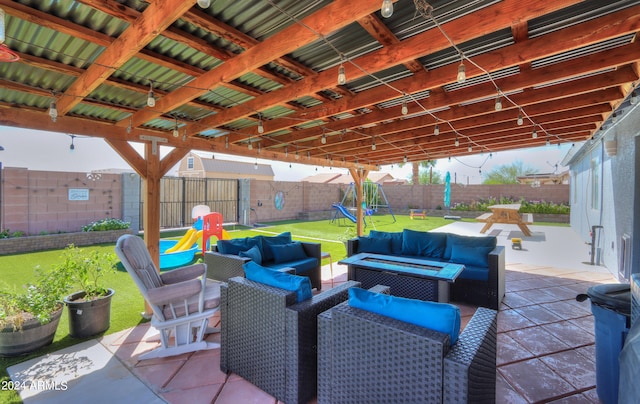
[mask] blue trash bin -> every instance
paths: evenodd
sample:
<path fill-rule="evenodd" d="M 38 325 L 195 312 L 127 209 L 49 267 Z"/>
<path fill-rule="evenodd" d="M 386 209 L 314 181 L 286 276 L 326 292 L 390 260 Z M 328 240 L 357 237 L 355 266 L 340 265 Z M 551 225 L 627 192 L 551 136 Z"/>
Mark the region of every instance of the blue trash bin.
<path fill-rule="evenodd" d="M 588 288 L 587 294 L 591 301 L 591 308 L 595 322 L 596 375 L 596 389 L 599 399 L 605 404 L 618 404 L 619 373 L 620 375 L 619 356 L 630 328 L 631 296 L 629 284 L 602 284 Z"/>

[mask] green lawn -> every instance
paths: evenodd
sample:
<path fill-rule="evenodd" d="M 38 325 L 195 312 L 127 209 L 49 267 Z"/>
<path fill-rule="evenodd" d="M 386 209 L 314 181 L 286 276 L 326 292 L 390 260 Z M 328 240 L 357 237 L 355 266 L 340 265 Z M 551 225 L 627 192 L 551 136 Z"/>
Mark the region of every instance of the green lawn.
<path fill-rule="evenodd" d="M 294 239 L 302 241 L 321 242 L 322 250 L 329 253 L 335 263 L 347 255 L 342 239 L 351 234 L 355 234 L 356 224 L 344 219 L 333 223 L 329 220 L 304 222 L 298 221 L 285 221 L 270 223 L 266 226 L 254 228 L 242 228 L 237 225 L 235 230 L 227 230 L 232 238 L 274 234 L 290 231 Z M 134 326 L 144 321 L 140 315 L 144 308 L 144 302 L 137 288 L 127 273 L 123 270 L 107 276 L 107 286 L 117 291 L 112 299 L 111 324 L 106 334 L 117 332 Z M 24 254 L 0 256 L 0 279 L 9 284 L 18 287 L 34 279 L 34 270 L 38 265 L 47 268 L 57 262 L 63 250 L 51 250 Z M 367 217 L 366 235 L 372 229 L 383 231 L 400 231 L 404 228 L 423 231 L 432 230 L 452 222 L 441 217 L 431 217 L 412 220 L 407 216 L 397 214 L 395 224 L 391 215 L 376 215 L 371 218 Z M 8 379 L 6 368 L 20 362 L 73 345 L 82 341 L 69 336 L 66 308 L 55 336 L 53 344 L 29 355 L 13 358 L 0 358 L 0 382 Z M 16 393 L 0 390 L 0 403 L 21 403 L 20 398 Z M 162 238 L 179 238 L 187 231 L 186 230 L 163 233 Z M 86 250 L 95 249 L 113 251 L 114 244 L 109 244 L 82 248 Z M 194 261 L 202 261 L 199 253 Z M 462 221 L 474 222 L 473 218 Z M 328 264 L 328 260 L 322 264 Z"/>

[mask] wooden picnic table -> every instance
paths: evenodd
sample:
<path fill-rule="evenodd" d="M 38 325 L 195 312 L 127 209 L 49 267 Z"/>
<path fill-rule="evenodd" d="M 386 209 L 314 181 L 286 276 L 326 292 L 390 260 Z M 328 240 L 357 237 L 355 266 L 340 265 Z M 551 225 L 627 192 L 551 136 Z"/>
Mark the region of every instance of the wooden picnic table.
<path fill-rule="evenodd" d="M 491 211 L 491 213 L 486 213 L 476 218 L 479 221 L 486 223 L 479 233 L 485 233 L 492 225 L 497 223 L 508 224 L 515 224 L 520 228 L 525 236 L 531 236 L 531 232 L 527 225 L 532 222 L 531 215 L 527 214 L 527 219 L 525 220 L 519 211 L 521 204 L 501 204 L 497 205 L 492 205 L 488 207 Z"/>

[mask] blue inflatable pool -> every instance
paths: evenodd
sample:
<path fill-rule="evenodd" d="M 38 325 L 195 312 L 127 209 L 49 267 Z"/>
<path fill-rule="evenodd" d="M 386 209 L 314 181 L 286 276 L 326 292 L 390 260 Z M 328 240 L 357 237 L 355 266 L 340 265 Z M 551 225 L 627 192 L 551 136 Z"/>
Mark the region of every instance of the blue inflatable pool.
<path fill-rule="evenodd" d="M 178 240 L 160 240 L 159 250 L 160 248 L 160 271 L 170 269 L 188 264 L 194 259 L 195 254 L 199 249 L 196 242 L 190 249 L 186 250 L 169 253 L 164 252 L 178 243 Z"/>

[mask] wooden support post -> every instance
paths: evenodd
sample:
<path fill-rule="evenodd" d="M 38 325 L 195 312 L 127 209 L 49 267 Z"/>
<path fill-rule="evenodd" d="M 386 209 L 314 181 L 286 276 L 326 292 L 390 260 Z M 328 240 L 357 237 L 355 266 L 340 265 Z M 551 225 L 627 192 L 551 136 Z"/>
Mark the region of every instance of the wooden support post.
<path fill-rule="evenodd" d="M 354 184 L 356 192 L 356 222 L 357 236 L 363 236 L 364 212 L 362 204 L 364 199 L 363 195 L 363 185 L 364 181 L 367 177 L 369 171 L 361 168 L 350 168 L 349 170 L 354 180 Z"/>

